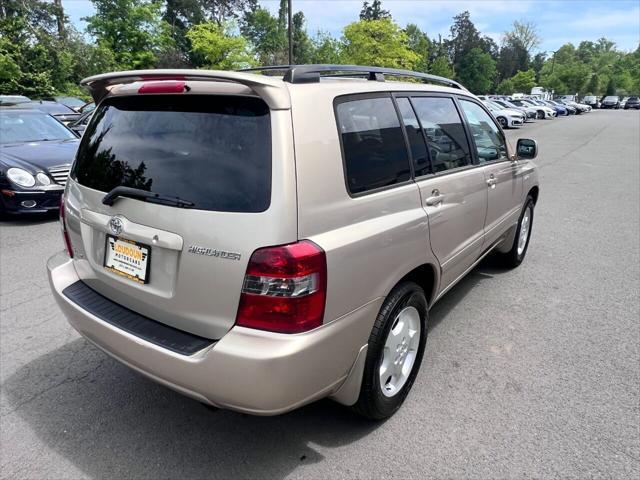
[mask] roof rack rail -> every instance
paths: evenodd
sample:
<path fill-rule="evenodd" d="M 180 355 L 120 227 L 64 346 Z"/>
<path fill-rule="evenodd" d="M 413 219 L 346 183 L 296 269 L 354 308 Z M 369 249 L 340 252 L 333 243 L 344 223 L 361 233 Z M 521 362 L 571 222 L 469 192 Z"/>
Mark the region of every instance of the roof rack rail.
<path fill-rule="evenodd" d="M 320 81 L 321 76 L 326 77 L 366 77 L 371 81 L 385 81 L 385 75 L 400 77 L 414 78 L 429 82 L 438 83 L 459 89 L 466 90 L 466 88 L 459 83 L 444 77 L 414 71 L 381 67 L 350 65 L 326 64 L 314 64 L 310 65 L 279 65 L 258 67 L 240 70 L 244 72 L 284 72 L 283 81 L 294 84 L 307 83 L 316 83 Z"/>

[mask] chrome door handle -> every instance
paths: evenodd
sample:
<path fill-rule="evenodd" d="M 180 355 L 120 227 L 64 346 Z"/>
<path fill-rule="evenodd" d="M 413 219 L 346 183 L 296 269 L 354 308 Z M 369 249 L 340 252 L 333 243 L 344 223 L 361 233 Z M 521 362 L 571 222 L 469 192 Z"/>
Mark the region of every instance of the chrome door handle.
<path fill-rule="evenodd" d="M 424 203 L 428 206 L 436 206 L 442 203 L 444 198 L 437 189 L 432 191 L 432 196 L 427 198 Z"/>

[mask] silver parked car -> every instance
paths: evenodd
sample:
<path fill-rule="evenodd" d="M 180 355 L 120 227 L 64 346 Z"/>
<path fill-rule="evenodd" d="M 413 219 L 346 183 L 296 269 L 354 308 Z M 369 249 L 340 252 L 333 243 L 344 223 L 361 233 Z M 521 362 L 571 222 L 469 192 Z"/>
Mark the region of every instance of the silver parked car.
<path fill-rule="evenodd" d="M 500 126 L 480 100 L 454 81 L 424 74 L 373 67 L 310 65 L 265 70 L 261 73 L 194 70 L 152 70 L 112 73 L 84 79 L 98 105 L 84 134 L 62 201 L 61 222 L 66 250 L 47 261 L 54 296 L 73 327 L 103 351 L 146 376 L 207 404 L 265 416 L 282 413 L 327 396 L 372 419 L 390 417 L 403 403 L 417 375 L 425 349 L 430 308 L 486 255 L 496 251 L 508 267 L 517 267 L 526 255 L 539 188 L 536 166 L 537 142 L 523 138 L 512 151 Z M 386 75 L 425 82 L 384 81 Z"/>

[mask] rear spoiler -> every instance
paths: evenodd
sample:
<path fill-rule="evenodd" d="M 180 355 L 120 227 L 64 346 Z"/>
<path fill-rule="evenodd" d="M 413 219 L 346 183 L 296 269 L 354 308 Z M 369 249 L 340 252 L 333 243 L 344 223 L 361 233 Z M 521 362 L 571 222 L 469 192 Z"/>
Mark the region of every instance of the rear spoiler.
<path fill-rule="evenodd" d="M 81 80 L 80 85 L 88 88 L 96 104 L 107 96 L 112 86 L 142 81 L 178 80 L 187 81 L 215 81 L 237 83 L 247 86 L 263 99 L 272 110 L 285 110 L 290 108 L 290 100 L 288 90 L 282 80 L 267 76 L 248 73 L 226 71 L 181 69 L 158 69 L 154 70 L 139 70 L 118 72 L 96 75 Z"/>

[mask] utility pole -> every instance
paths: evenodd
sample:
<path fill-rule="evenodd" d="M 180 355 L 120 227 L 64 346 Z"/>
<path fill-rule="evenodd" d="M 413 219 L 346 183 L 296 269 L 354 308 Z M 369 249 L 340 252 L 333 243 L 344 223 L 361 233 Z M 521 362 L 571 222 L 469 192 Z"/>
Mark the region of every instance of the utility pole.
<path fill-rule="evenodd" d="M 293 64 L 293 53 L 292 30 L 292 0 L 288 0 L 288 5 L 287 9 L 288 17 L 288 64 L 291 65 Z"/>
<path fill-rule="evenodd" d="M 552 64 L 551 73 L 552 75 L 554 71 L 555 61 L 555 57 L 556 51 L 552 51 L 553 55 L 552 60 Z"/>

